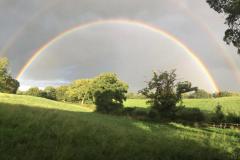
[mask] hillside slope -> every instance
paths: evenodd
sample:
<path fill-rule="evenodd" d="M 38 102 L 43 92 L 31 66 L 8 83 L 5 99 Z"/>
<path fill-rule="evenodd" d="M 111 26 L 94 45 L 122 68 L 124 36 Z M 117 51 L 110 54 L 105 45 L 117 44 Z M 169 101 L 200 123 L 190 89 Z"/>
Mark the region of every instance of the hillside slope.
<path fill-rule="evenodd" d="M 72 105 L 56 102 L 34 97 L 0 94 L 0 159 L 35 160 L 51 159 L 55 160 L 76 159 L 96 159 L 101 160 L 112 159 L 116 160 L 133 159 L 143 160 L 150 159 L 154 160 L 161 159 L 165 160 L 170 159 L 198 160 L 215 159 L 235 159 L 239 151 L 240 136 L 240 131 L 234 130 L 227 130 L 208 128 L 201 129 L 188 127 L 173 123 L 167 124 L 153 124 L 136 121 L 121 117 L 117 117 L 92 113 L 88 110 L 77 105 Z"/>

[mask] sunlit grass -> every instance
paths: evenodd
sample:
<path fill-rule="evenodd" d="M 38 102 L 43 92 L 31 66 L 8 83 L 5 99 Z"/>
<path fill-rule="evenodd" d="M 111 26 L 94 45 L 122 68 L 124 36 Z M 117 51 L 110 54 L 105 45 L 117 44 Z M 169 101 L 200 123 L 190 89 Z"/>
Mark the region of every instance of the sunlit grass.
<path fill-rule="evenodd" d="M 195 128 L 175 123 L 157 124 L 137 121 L 129 119 L 125 117 L 121 117 L 92 113 L 89 109 L 76 105 L 57 102 L 35 97 L 0 94 L 0 159 L 22 159 L 26 160 L 31 159 L 37 160 L 44 159 L 105 159 L 138 159 L 142 160 L 149 159 L 182 159 L 186 160 L 219 159 L 226 160 L 231 159 L 237 155 L 240 141 L 240 131 L 235 129 Z"/>
<path fill-rule="evenodd" d="M 218 104 L 222 105 L 223 107 L 222 109 L 224 113 L 235 113 L 239 115 L 240 115 L 240 97 L 222 97 L 224 98 L 200 99 L 185 99 L 184 98 L 183 103 L 186 107 L 193 108 L 199 108 L 204 111 L 206 111 L 213 112 Z M 123 104 L 127 107 L 136 107 L 149 108 L 149 105 L 146 104 L 146 100 L 142 99 L 129 99 Z"/>
<path fill-rule="evenodd" d="M 0 93 L 0 102 L 3 103 L 7 103 L 21 105 L 26 105 L 35 106 L 48 109 L 54 109 L 72 111 L 89 112 L 93 111 L 89 108 L 83 107 L 79 104 L 70 104 L 58 102 L 42 98 L 34 97 L 30 96 L 20 95 L 4 94 Z"/>

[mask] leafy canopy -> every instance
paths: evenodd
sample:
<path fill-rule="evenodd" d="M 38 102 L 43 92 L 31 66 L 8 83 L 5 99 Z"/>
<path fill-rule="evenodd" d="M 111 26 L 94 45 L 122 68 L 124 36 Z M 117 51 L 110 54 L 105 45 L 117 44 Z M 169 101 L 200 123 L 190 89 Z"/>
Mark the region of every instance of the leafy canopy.
<path fill-rule="evenodd" d="M 153 72 L 153 76 L 151 80 L 147 82 L 147 86 L 143 89 L 138 92 L 142 94 L 145 96 L 149 99 L 148 102 L 151 105 L 152 109 L 158 111 L 159 113 L 163 113 L 167 115 L 174 113 L 176 108 L 177 103 L 181 101 L 182 97 L 181 94 L 184 93 L 197 89 L 192 87 L 191 83 L 186 81 L 177 83 L 176 75 L 175 70 L 173 70 L 169 72 L 168 71 L 157 73 L 158 72 Z"/>
<path fill-rule="evenodd" d="M 224 40 L 227 44 L 231 44 L 232 43 L 238 50 L 239 55 L 240 53 L 240 0 L 207 0 L 207 2 L 210 6 L 212 8 L 219 13 L 222 13 L 226 15 L 226 22 L 225 22 L 228 26 L 229 28 L 225 31 L 225 35 Z"/>
<path fill-rule="evenodd" d="M 9 62 L 7 58 L 0 58 L 0 92 L 7 93 L 14 93 L 14 95 L 17 91 L 20 85 L 18 81 L 13 78 L 12 79 L 11 73 L 10 75 L 8 68 L 9 70 Z"/>
<path fill-rule="evenodd" d="M 116 74 L 112 73 L 105 73 L 100 75 L 93 80 L 92 86 L 94 98 L 94 101 L 96 105 L 97 109 L 98 112 L 102 112 L 107 113 L 113 112 L 123 107 L 123 101 L 127 100 L 126 99 L 126 94 L 128 89 L 128 85 L 124 82 L 118 79 Z"/>

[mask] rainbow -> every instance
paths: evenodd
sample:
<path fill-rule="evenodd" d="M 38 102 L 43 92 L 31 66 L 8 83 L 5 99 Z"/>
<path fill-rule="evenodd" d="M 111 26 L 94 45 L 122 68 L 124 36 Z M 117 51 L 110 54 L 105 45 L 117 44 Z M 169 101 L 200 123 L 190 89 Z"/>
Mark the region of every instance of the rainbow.
<path fill-rule="evenodd" d="M 182 10 L 190 17 L 191 17 L 194 22 L 200 25 L 202 29 L 206 32 L 213 41 L 214 42 L 215 42 L 218 47 L 219 50 L 221 54 L 224 58 L 225 61 L 229 66 L 231 68 L 234 75 L 236 79 L 239 83 L 240 85 L 240 72 L 239 68 L 234 60 L 230 55 L 230 53 L 228 53 L 227 48 L 225 46 L 221 45 L 218 39 L 213 33 L 210 28 L 209 24 L 203 22 L 205 21 L 200 17 L 192 13 L 190 9 L 188 7 L 181 5 L 181 2 L 177 0 L 177 1 L 175 0 L 175 4 L 176 3 L 185 10 Z"/>
<path fill-rule="evenodd" d="M 218 92 L 219 90 L 217 85 L 207 68 L 202 61 L 198 58 L 194 52 L 183 43 L 174 36 L 158 27 L 148 24 L 144 22 L 140 21 L 125 19 L 110 19 L 104 20 L 100 19 L 95 21 L 90 22 L 78 25 L 78 26 L 71 28 L 61 33 L 57 36 L 38 49 L 22 68 L 17 76 L 18 81 L 20 79 L 24 73 L 39 55 L 46 49 L 50 46 L 52 45 L 59 40 L 62 39 L 72 33 L 79 30 L 86 29 L 86 28 L 98 25 L 105 24 L 128 24 L 138 26 L 156 33 L 170 40 L 185 51 L 195 62 L 200 68 L 206 76 L 211 84 L 212 88 L 215 92 Z"/>

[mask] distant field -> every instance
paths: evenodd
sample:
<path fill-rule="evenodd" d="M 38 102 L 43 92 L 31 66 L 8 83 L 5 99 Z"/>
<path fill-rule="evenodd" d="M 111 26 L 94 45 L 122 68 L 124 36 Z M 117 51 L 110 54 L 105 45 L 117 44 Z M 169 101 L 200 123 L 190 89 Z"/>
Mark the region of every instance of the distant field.
<path fill-rule="evenodd" d="M 199 108 L 202 110 L 206 111 L 210 111 L 210 112 L 214 111 L 216 105 L 219 104 L 223 106 L 223 108 L 222 108 L 225 113 L 235 113 L 240 115 L 240 97 L 222 97 L 224 98 L 208 99 L 184 99 L 183 101 L 185 106 L 186 105 L 188 107 L 195 108 Z M 147 105 L 146 104 L 146 100 L 142 99 L 129 99 L 123 104 L 127 107 L 135 107 L 133 106 L 146 108 L 149 106 Z"/>
<path fill-rule="evenodd" d="M 23 160 L 36 160 L 49 159 L 53 160 L 78 159 L 94 159 L 103 160 L 112 159 L 116 160 L 131 159 L 144 160 L 148 159 L 155 160 L 175 160 L 179 159 L 190 160 L 210 160 L 214 159 L 221 160 L 230 160 L 236 158 L 239 152 L 240 131 L 235 129 L 198 128 L 189 127 L 174 123 L 156 124 L 146 123 L 121 117 L 92 113 L 91 110 L 84 108 L 79 105 L 75 105 L 51 101 L 45 99 L 27 96 L 20 96 L 4 94 L 0 94 L 0 160 L 12 159 Z"/>

